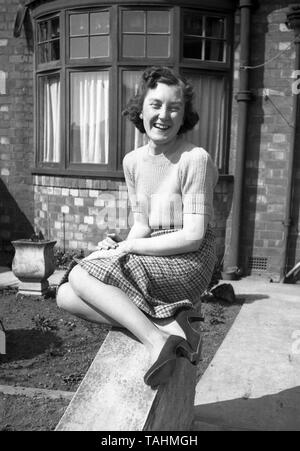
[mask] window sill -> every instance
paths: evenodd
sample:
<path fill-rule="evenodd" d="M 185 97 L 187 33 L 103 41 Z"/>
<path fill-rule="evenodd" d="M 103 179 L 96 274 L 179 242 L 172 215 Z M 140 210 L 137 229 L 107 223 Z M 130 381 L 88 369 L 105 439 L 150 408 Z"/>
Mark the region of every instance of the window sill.
<path fill-rule="evenodd" d="M 104 172 L 99 172 L 84 170 L 72 170 L 66 171 L 53 168 L 35 168 L 31 170 L 32 175 L 43 175 L 59 177 L 71 177 L 95 179 L 124 179 L 124 174 L 122 170 L 116 171 L 109 170 Z"/>
<path fill-rule="evenodd" d="M 82 178 L 86 178 L 99 180 L 100 179 L 119 179 L 124 180 L 124 174 L 122 170 L 116 171 L 108 171 L 100 173 L 100 172 L 96 173 L 91 171 L 84 170 L 78 171 L 74 170 L 70 171 L 66 171 L 50 168 L 36 168 L 31 171 L 32 175 L 42 175 L 60 177 L 66 177 L 75 178 L 73 177 Z M 234 176 L 230 174 L 219 174 L 219 181 L 224 181 L 232 183 L 234 180 Z"/>

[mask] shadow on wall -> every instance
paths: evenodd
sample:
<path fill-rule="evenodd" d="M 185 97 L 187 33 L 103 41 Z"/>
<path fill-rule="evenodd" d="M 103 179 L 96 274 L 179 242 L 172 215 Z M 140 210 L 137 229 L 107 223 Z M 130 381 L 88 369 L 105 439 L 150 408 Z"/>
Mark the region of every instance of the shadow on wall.
<path fill-rule="evenodd" d="M 0 265 L 7 266 L 11 266 L 14 253 L 14 249 L 11 243 L 14 240 L 24 238 L 28 238 L 32 235 L 34 231 L 33 227 L 19 207 L 17 203 L 8 190 L 4 183 L 0 178 Z"/>
<path fill-rule="evenodd" d="M 250 398 L 251 394 L 245 393 L 243 398 L 217 402 L 204 405 L 199 405 L 195 407 L 195 420 L 193 429 L 197 431 L 197 422 L 201 422 L 209 425 L 213 425 L 223 430 L 235 430 L 286 431 L 300 431 L 300 387 L 298 386 L 293 388 L 259 398 Z"/>

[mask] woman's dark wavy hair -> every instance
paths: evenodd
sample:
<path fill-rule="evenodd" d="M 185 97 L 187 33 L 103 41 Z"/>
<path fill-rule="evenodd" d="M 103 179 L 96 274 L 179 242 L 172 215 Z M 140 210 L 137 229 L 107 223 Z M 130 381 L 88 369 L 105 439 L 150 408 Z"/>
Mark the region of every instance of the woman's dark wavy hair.
<path fill-rule="evenodd" d="M 194 109 L 193 105 L 194 93 L 192 85 L 182 76 L 176 73 L 168 67 L 155 67 L 155 66 L 146 69 L 142 75 L 136 95 L 131 98 L 127 104 L 125 110 L 121 113 L 131 121 L 141 133 L 146 133 L 140 114 L 141 114 L 145 97 L 149 89 L 152 89 L 156 88 L 158 83 L 163 83 L 169 86 L 180 86 L 182 89 L 185 102 L 185 111 L 183 123 L 178 133 L 178 135 L 185 133 L 190 130 L 193 129 L 199 120 L 199 115 Z"/>

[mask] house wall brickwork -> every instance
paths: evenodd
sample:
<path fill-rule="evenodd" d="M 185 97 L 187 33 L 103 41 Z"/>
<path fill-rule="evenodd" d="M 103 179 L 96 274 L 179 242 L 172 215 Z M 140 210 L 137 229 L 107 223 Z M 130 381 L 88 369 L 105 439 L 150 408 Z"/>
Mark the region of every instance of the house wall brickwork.
<path fill-rule="evenodd" d="M 6 262 L 12 250 L 10 241 L 31 233 L 34 216 L 33 188 L 31 171 L 34 159 L 33 140 L 33 98 L 32 53 L 28 47 L 24 34 L 18 39 L 13 37 L 14 23 L 19 0 L 0 0 L 0 174 L 1 178 L 0 183 L 0 263 Z"/>
<path fill-rule="evenodd" d="M 42 231 L 45 235 L 57 240 L 60 247 L 84 250 L 88 253 L 108 230 L 115 230 L 125 236 L 130 225 L 130 213 L 124 180 L 95 179 L 38 175 L 32 175 L 31 171 L 34 165 L 33 122 L 33 56 L 27 44 L 24 33 L 17 39 L 13 37 L 13 26 L 18 4 L 17 0 L 0 0 L 0 173 L 1 177 L 0 220 L 0 232 L 2 253 L 9 248 L 10 239 L 28 237 L 34 228 Z M 287 123 L 292 115 L 292 76 L 295 62 L 294 45 L 287 49 L 294 37 L 294 33 L 285 27 L 288 1 L 263 0 L 253 14 L 251 40 L 252 53 L 251 64 L 258 65 L 276 56 L 282 51 L 286 51 L 262 68 L 250 71 L 250 88 L 255 96 L 249 107 L 248 141 L 245 168 L 245 178 L 241 240 L 241 263 L 245 271 L 250 271 L 249 258 L 268 258 L 266 271 L 260 271 L 261 275 L 277 274 L 283 249 L 283 222 L 286 196 L 288 154 L 292 130 Z M 233 181 L 229 178 L 221 178 L 215 193 L 215 226 L 219 259 L 228 252 L 230 240 Z M 240 13 L 237 9 L 235 24 L 233 87 L 230 138 L 229 174 L 234 174 L 235 167 L 238 115 L 238 106 L 235 96 L 239 88 L 240 43 Z M 299 214 L 300 155 L 298 151 L 295 162 L 293 212 L 294 221 L 291 232 L 289 255 L 289 265 L 300 259 Z M 265 89 L 269 89 L 269 99 L 264 99 Z"/>
<path fill-rule="evenodd" d="M 292 90 L 292 75 L 295 68 L 295 48 L 292 43 L 295 34 L 285 26 L 289 1 L 278 2 L 269 0 L 263 0 L 253 12 L 251 38 L 251 66 L 256 66 L 271 60 L 265 66 L 250 70 L 250 89 L 255 96 L 249 107 L 243 201 L 243 214 L 241 228 L 240 262 L 243 270 L 247 273 L 255 273 L 278 276 L 283 252 L 283 224 L 287 192 L 288 162 L 292 129 L 289 124 L 291 120 L 293 99 Z M 299 243 L 299 156 L 296 155 L 294 181 L 294 195 L 292 211 L 293 221 L 290 238 L 289 259 L 290 268 L 300 259 Z M 236 147 L 238 104 L 233 100 L 230 159 L 230 172 L 234 174 L 235 168 L 235 156 L 238 151 Z M 237 94 L 239 87 L 238 77 L 239 69 L 239 58 L 238 29 L 235 34 L 236 43 L 235 48 L 234 86 L 233 95 Z M 231 218 L 228 218 L 226 236 L 226 251 L 230 246 Z M 262 270 L 258 267 L 265 264 L 267 258 L 266 270 Z M 236 26 L 238 27 L 239 21 L 237 12 Z M 265 97 L 266 92 L 270 98 Z"/>

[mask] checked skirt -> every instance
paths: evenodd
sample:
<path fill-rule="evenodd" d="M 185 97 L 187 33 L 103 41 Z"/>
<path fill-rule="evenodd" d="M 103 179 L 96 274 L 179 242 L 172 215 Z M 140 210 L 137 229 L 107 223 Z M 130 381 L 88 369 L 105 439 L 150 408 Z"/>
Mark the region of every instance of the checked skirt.
<path fill-rule="evenodd" d="M 131 254 L 83 261 L 77 260 L 77 263 L 91 275 L 106 284 L 116 286 L 126 293 L 133 303 L 149 316 L 158 319 L 172 317 L 180 308 L 190 308 L 199 300 L 199 296 L 206 290 L 211 279 L 216 261 L 215 250 L 215 238 L 212 230 L 209 226 L 200 248 L 196 251 L 172 256 L 151 256 Z M 162 234 L 175 232 L 174 230 L 162 230 L 153 232 L 151 236 L 158 236 Z M 76 262 L 74 262 L 65 275 L 60 285 L 68 280 L 68 274 Z"/>

